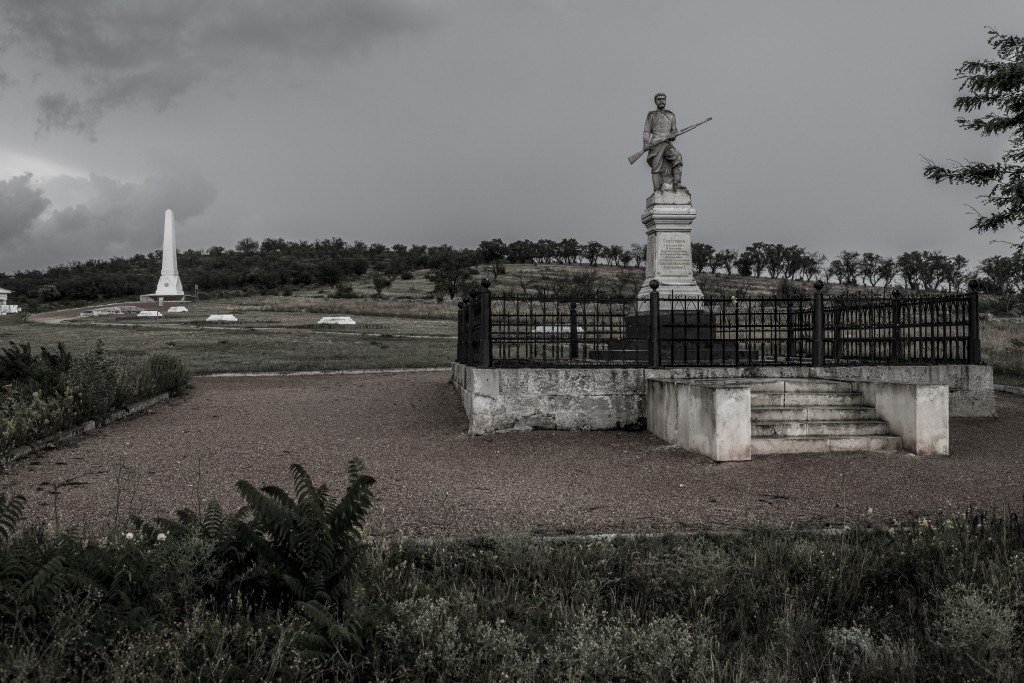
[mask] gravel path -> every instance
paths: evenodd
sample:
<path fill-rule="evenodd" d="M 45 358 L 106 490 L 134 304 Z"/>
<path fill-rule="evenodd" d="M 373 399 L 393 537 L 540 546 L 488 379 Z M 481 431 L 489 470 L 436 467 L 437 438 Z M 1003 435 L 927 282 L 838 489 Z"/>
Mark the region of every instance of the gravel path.
<path fill-rule="evenodd" d="M 377 481 L 369 525 L 373 533 L 403 531 L 413 534 L 467 534 L 504 531 L 549 534 L 807 526 L 861 523 L 888 525 L 890 518 L 958 512 L 971 504 L 991 510 L 1020 510 L 1024 497 L 1024 396 L 997 394 L 998 418 L 956 418 L 951 421 L 951 457 L 920 458 L 907 454 L 778 455 L 758 457 L 747 463 L 717 463 L 670 446 L 645 432 L 521 432 L 469 438 L 464 432 L 465 418 L 446 372 L 308 377 L 197 377 L 190 395 L 155 406 L 147 414 L 97 430 L 69 444 L 13 463 L 0 479 L 0 489 L 29 495 L 28 513 L 31 519 L 103 533 L 130 511 L 149 518 L 214 497 L 234 508 L 239 502 L 232 485 L 241 477 L 260 485 L 272 482 L 292 490 L 288 464 L 302 462 L 317 483 L 327 482 L 336 493 L 345 488 L 347 460 L 358 455 Z"/>

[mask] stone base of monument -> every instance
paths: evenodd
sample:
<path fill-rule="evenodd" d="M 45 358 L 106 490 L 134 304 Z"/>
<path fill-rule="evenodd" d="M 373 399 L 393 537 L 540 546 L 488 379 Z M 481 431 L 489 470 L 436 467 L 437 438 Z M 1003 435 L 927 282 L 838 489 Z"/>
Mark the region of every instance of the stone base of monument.
<path fill-rule="evenodd" d="M 803 366 L 680 367 L 652 369 L 635 367 L 485 368 L 452 363 L 452 382 L 463 402 L 469 435 L 533 429 L 580 430 L 647 429 L 669 441 L 719 460 L 736 459 L 716 446 L 712 451 L 663 430 L 667 426 L 679 426 L 681 417 L 700 429 L 692 436 L 721 438 L 737 428 L 729 416 L 738 389 L 744 394 L 745 411 L 741 423 L 751 438 L 756 430 L 763 443 L 751 442 L 752 452 L 839 451 L 852 442 L 848 429 L 831 424 L 874 411 L 873 422 L 885 421 L 889 434 L 901 437 L 903 449 L 923 455 L 948 453 L 948 417 L 993 417 L 995 409 L 991 366 L 976 365 L 878 366 L 811 367 Z M 658 393 L 674 392 L 678 399 L 681 390 L 689 393 L 687 413 L 664 406 Z M 884 450 L 892 447 L 887 434 L 867 434 L 858 450 Z M 841 391 L 823 391 L 822 381 L 847 384 Z M 821 443 L 822 432 L 812 433 L 820 427 L 829 441 Z M 874 424 L 871 431 L 881 431 L 881 424 Z M 829 423 L 807 426 L 814 421 Z"/>
<path fill-rule="evenodd" d="M 658 190 L 648 197 L 645 211 L 641 217 L 647 236 L 647 266 L 644 282 L 638 294 L 638 310 L 647 311 L 651 292 L 651 281 L 659 282 L 658 293 L 661 299 L 659 306 L 661 310 L 699 310 L 702 304 L 703 294 L 693 277 L 691 231 L 696 212 L 691 202 L 691 195 L 685 187 L 674 191 Z"/>

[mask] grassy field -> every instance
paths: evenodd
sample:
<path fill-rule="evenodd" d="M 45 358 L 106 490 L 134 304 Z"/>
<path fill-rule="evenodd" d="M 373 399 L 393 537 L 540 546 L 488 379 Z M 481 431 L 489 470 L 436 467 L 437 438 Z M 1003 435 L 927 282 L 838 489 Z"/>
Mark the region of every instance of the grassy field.
<path fill-rule="evenodd" d="M 994 379 L 996 383 L 1018 386 L 1024 386 L 1024 320 L 1017 318 L 1015 319 L 995 319 L 982 322 L 981 329 L 983 361 L 993 367 Z"/>
<path fill-rule="evenodd" d="M 0 342 L 13 341 L 52 347 L 62 339 L 73 353 L 92 349 L 96 339 L 103 339 L 112 352 L 133 357 L 160 350 L 177 352 L 200 374 L 218 372 L 272 372 L 444 366 L 454 358 L 457 301 L 435 301 L 424 271 L 409 280 L 397 279 L 382 297 L 374 297 L 367 277 L 352 283 L 358 298 L 331 299 L 327 290 L 304 290 L 289 296 L 257 296 L 189 302 L 189 312 L 157 318 L 118 316 L 76 319 L 56 325 L 26 323 L 21 315 L 0 316 Z M 533 296 L 561 291 L 568 287 L 589 287 L 608 296 L 643 279 L 643 269 L 605 266 L 542 264 L 515 264 L 496 277 L 481 268 L 481 276 L 494 277 L 493 292 Z M 983 359 L 993 367 L 997 383 L 1024 385 L 1024 323 L 1018 318 L 996 318 L 982 321 Z M 776 295 L 781 287 L 810 294 L 813 290 L 811 282 L 785 282 L 768 279 L 705 273 L 695 276 L 706 295 L 717 297 L 755 297 Z M 322 326 L 315 324 L 324 315 L 349 315 L 358 323 L 354 326 Z M 204 323 L 207 316 L 214 313 L 234 313 L 239 323 Z M 841 288 L 877 292 L 867 287 Z"/>
<path fill-rule="evenodd" d="M 227 372 L 275 372 L 428 367 L 444 366 L 454 358 L 455 342 L 438 321 L 390 318 L 366 319 L 361 330 L 351 331 L 287 325 L 289 313 L 267 314 L 250 324 L 199 325 L 168 321 L 129 318 L 124 322 L 43 324 L 20 322 L 13 316 L 0 317 L 0 341 L 30 342 L 35 349 L 41 346 L 52 348 L 61 340 L 73 354 L 81 354 L 93 348 L 97 339 L 102 339 L 110 353 L 127 357 L 143 357 L 155 351 L 170 351 L 184 359 L 196 374 Z M 426 324 L 437 329 L 425 329 Z"/>

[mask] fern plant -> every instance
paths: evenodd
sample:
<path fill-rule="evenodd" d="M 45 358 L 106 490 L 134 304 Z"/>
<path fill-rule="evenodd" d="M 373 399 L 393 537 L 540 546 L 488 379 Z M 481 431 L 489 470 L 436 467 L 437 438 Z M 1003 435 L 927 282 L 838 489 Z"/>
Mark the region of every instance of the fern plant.
<path fill-rule="evenodd" d="M 0 548 L 5 548 L 11 539 L 16 526 L 22 517 L 26 501 L 25 497 L 19 494 L 15 495 L 8 499 L 5 494 L 0 494 Z"/>
<path fill-rule="evenodd" d="M 240 544 L 268 571 L 268 575 L 276 577 L 292 599 L 299 601 L 316 600 L 326 604 L 342 604 L 348 583 L 356 568 L 361 548 L 360 540 L 363 522 L 371 503 L 373 478 L 361 473 L 362 463 L 356 459 L 349 463 L 350 482 L 345 494 L 339 501 L 330 496 L 326 486 L 315 487 L 307 472 L 298 463 L 290 466 L 295 488 L 295 499 L 278 487 L 268 486 L 258 489 L 246 480 L 239 481 L 236 486 L 246 505 L 239 514 L 252 517 L 251 522 L 241 524 L 238 529 Z"/>

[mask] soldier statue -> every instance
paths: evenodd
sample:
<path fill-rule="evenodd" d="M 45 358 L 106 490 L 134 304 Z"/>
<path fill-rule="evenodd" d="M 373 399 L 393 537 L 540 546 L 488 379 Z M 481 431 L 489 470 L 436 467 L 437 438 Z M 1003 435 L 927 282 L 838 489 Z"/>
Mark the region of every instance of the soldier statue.
<path fill-rule="evenodd" d="M 666 109 L 667 96 L 663 93 L 657 93 L 654 98 L 656 109 L 647 114 L 643 136 L 644 146 L 647 150 L 647 162 L 651 168 L 653 186 L 655 190 L 663 189 L 663 185 L 671 183 L 673 191 L 681 188 L 682 154 L 672 145 L 672 139 L 679 134 L 674 113 Z"/>

